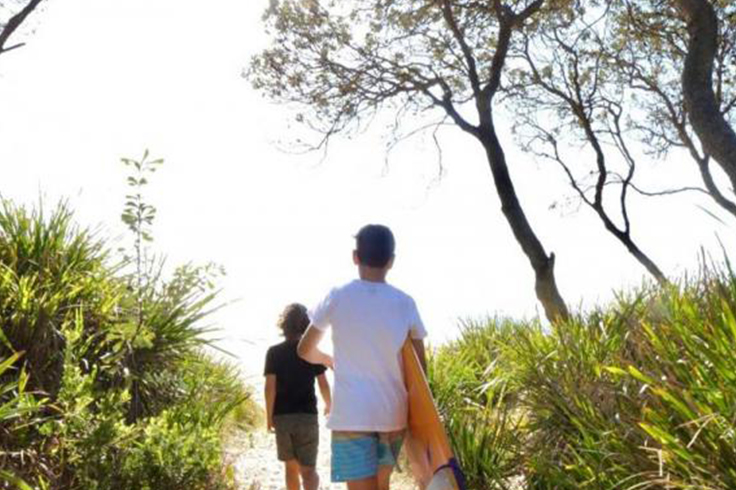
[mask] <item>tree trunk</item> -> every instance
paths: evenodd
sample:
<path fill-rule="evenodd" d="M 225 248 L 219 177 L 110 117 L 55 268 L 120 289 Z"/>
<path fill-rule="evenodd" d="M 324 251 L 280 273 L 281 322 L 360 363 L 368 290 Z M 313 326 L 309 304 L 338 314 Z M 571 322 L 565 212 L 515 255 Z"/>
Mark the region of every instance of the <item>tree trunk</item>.
<path fill-rule="evenodd" d="M 498 139 L 492 124 L 480 130 L 478 136 L 485 149 L 496 188 L 502 204 L 502 211 L 508 222 L 517 241 L 530 262 L 535 274 L 535 289 L 537 297 L 545 310 L 545 314 L 550 322 L 564 321 L 569 317 L 569 313 L 566 305 L 557 287 L 554 273 L 555 257 L 553 253 L 548 256 L 539 240 L 531 227 L 519 202 L 513 183 L 509 174 L 504 152 Z"/>
<path fill-rule="evenodd" d="M 733 189 L 736 189 L 736 134 L 720 111 L 720 107 L 713 88 L 713 74 L 714 64 L 718 49 L 718 20 L 715 10 L 708 0 L 674 0 L 675 5 L 680 9 L 686 22 L 689 35 L 689 45 L 682 76 L 683 92 L 686 110 L 694 129 L 702 144 L 705 152 L 717 161 L 729 177 Z"/>

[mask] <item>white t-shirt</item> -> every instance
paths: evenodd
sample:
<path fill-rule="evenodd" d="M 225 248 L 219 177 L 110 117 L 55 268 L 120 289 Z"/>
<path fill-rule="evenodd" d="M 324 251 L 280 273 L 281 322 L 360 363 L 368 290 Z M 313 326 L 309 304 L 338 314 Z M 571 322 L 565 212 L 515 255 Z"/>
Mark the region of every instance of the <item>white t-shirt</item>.
<path fill-rule="evenodd" d="M 408 335 L 415 339 L 423 339 L 427 335 L 413 298 L 389 284 L 359 280 L 355 280 L 345 285 L 334 289 L 328 295 L 310 314 L 312 324 L 322 332 L 331 326 L 334 351 L 334 388 L 332 410 L 327 426 L 332 430 L 351 431 L 389 432 L 404 429 L 407 423 L 407 395 L 403 379 L 401 349 Z"/>

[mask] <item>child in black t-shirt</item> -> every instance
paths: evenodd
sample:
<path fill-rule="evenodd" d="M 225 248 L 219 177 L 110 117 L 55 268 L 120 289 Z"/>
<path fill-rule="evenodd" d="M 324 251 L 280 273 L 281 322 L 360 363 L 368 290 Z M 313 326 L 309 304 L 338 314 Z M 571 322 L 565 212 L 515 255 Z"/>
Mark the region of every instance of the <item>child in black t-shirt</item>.
<path fill-rule="evenodd" d="M 297 344 L 310 322 L 306 308 L 300 304 L 291 304 L 286 307 L 280 318 L 278 325 L 286 340 L 268 349 L 264 374 L 266 378 L 265 392 L 268 430 L 276 434 L 278 459 L 285 463 L 286 484 L 287 490 L 299 490 L 301 479 L 303 490 L 317 490 L 319 486 L 319 476 L 316 470 L 319 436 L 318 416 L 314 382 L 316 377 L 325 406 L 325 414 L 329 413 L 331 406 L 331 398 L 330 387 L 325 375 L 326 367 L 309 363 L 297 356 Z"/>

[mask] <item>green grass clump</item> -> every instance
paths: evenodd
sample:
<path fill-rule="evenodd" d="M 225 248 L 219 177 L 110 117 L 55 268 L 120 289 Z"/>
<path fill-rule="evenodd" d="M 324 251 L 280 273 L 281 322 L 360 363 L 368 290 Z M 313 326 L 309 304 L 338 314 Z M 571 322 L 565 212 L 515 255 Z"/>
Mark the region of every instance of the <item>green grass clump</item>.
<path fill-rule="evenodd" d="M 452 445 L 463 468 L 470 487 L 478 490 L 509 489 L 514 476 L 520 471 L 522 442 L 517 436 L 519 424 L 523 421 L 513 409 L 516 390 L 511 370 L 504 364 L 508 358 L 501 354 L 516 331 L 516 325 L 509 321 L 493 322 L 494 328 L 487 328 L 485 323 L 469 322 L 463 324 L 461 338 L 432 353 L 429 365 L 430 384 L 447 426 Z"/>
<path fill-rule="evenodd" d="M 652 288 L 600 311 L 579 315 L 546 331 L 535 323 L 494 320 L 466 325 L 460 338 L 434 353 L 431 370 L 432 384 L 459 457 L 473 489 L 517 488 L 540 489 L 736 489 L 736 277 L 732 274 L 709 271 L 697 280 L 664 289 Z"/>
<path fill-rule="evenodd" d="M 234 367 L 211 356 L 202 321 L 212 310 L 215 297 L 201 268 L 182 267 L 167 281 L 154 274 L 146 275 L 140 289 L 132 287 L 130 277 L 123 274 L 104 242 L 93 234 L 74 225 L 71 212 L 63 204 L 48 215 L 42 210 L 29 210 L 4 202 L 0 212 L 0 488 L 79 490 L 111 490 L 116 488 L 222 490 L 234 487 L 231 475 L 223 465 L 223 440 L 233 426 L 247 427 L 253 412 L 251 395 Z"/>

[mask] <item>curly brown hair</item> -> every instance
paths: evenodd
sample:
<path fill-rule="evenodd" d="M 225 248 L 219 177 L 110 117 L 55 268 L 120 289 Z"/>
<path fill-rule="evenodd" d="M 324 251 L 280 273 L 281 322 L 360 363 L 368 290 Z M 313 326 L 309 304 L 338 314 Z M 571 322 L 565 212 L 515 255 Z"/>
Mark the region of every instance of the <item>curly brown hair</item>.
<path fill-rule="evenodd" d="M 301 337 L 306 330 L 310 323 L 310 320 L 307 312 L 307 308 L 303 305 L 298 303 L 294 303 L 286 306 L 281 315 L 277 324 L 277 326 L 281 329 L 284 336 L 288 339 L 298 338 Z"/>

